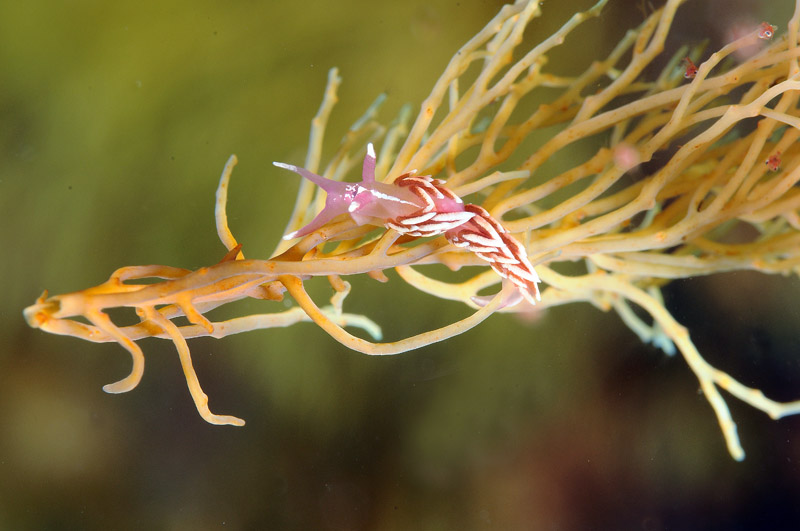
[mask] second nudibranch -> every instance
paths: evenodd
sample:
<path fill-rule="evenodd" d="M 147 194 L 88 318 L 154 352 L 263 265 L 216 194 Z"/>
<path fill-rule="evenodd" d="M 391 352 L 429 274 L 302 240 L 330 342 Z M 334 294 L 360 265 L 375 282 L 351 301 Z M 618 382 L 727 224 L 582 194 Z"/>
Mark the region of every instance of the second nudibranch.
<path fill-rule="evenodd" d="M 374 148 L 370 142 L 363 163 L 361 182 L 353 183 L 330 180 L 297 166 L 276 162 L 272 164 L 296 173 L 316 184 L 327 193 L 325 207 L 309 224 L 284 236 L 286 240 L 307 235 L 319 229 L 338 215 L 349 214 L 358 225 L 370 224 L 390 228 L 401 234 L 417 237 L 444 235 L 452 244 L 475 253 L 478 257 L 488 262 L 497 273 L 512 284 L 514 289 L 509 291 L 504 305 L 512 305 L 524 299 L 534 305 L 540 297 L 538 288 L 539 278 L 529 261 L 524 248 L 502 225 L 480 206 L 465 203 L 440 180 L 408 173 L 399 177 L 391 184 L 375 181 L 376 158 Z M 475 299 L 479 303 L 487 302 L 482 299 Z"/>

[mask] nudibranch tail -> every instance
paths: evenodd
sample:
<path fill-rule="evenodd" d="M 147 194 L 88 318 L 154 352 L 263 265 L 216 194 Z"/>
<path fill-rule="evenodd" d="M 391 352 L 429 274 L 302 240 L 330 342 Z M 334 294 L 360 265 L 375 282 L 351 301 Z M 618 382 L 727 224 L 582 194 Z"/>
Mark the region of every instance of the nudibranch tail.
<path fill-rule="evenodd" d="M 513 306 L 523 299 L 533 305 L 541 299 L 538 287 L 539 277 L 529 260 L 524 246 L 510 234 L 508 230 L 479 205 L 467 204 L 465 210 L 475 215 L 467 222 L 445 233 L 446 238 L 455 246 L 471 251 L 484 261 L 488 262 L 494 271 L 516 287 L 519 296 L 508 297 L 503 306 Z M 480 305 L 479 300 L 474 301 Z"/>

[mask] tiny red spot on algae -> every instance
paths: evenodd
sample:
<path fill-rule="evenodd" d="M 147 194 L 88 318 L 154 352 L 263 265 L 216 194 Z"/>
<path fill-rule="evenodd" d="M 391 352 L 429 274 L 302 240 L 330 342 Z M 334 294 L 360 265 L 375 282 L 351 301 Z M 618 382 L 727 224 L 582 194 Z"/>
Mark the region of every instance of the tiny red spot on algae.
<path fill-rule="evenodd" d="M 685 64 L 685 70 L 684 77 L 687 79 L 692 79 L 697 75 L 698 68 L 692 61 L 689 57 L 685 57 L 683 61 Z"/>
<path fill-rule="evenodd" d="M 776 172 L 780 169 L 781 161 L 781 153 L 782 152 L 778 151 L 769 157 L 765 162 L 765 163 L 770 171 Z"/>
<path fill-rule="evenodd" d="M 759 27 L 758 34 L 758 38 L 764 40 L 769 40 L 773 37 L 777 27 L 770 24 L 766 22 L 762 22 Z"/>

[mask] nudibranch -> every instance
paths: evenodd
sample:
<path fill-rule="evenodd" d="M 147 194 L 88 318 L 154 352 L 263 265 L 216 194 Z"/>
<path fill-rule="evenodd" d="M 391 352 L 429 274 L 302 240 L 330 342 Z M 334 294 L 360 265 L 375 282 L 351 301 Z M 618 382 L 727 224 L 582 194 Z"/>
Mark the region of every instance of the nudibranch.
<path fill-rule="evenodd" d="M 504 305 L 513 305 L 524 299 L 534 305 L 540 297 L 538 286 L 540 280 L 529 260 L 524 246 L 515 239 L 503 225 L 480 206 L 465 203 L 440 180 L 427 176 L 416 176 L 414 172 L 403 174 L 391 184 L 375 181 L 376 156 L 373 145 L 369 143 L 362 167 L 362 180 L 357 183 L 341 182 L 328 179 L 296 166 L 278 162 L 274 165 L 294 172 L 314 183 L 327 193 L 325 207 L 309 224 L 284 236 L 286 240 L 307 235 L 319 229 L 339 215 L 349 214 L 358 225 L 368 224 L 385 227 L 413 237 L 429 237 L 444 234 L 448 241 L 456 246 L 472 252 L 485 261 L 503 278 L 509 281 L 512 287 Z M 479 298 L 476 303 L 487 302 Z"/>

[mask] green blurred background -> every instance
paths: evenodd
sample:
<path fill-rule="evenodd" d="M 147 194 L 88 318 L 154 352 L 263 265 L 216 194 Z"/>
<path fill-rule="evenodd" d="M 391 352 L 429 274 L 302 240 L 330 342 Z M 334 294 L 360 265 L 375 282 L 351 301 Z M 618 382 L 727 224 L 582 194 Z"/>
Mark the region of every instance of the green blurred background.
<path fill-rule="evenodd" d="M 106 396 L 100 387 L 127 374 L 131 358 L 118 345 L 94 344 L 29 329 L 20 314 L 46 287 L 53 295 L 97 285 L 120 266 L 155 263 L 192 268 L 214 263 L 225 253 L 213 229 L 213 200 L 219 172 L 231 152 L 239 156 L 230 191 L 229 222 L 249 257 L 267 257 L 281 236 L 299 182 L 271 165 L 272 160 L 302 163 L 310 120 L 320 103 L 328 68 L 338 66 L 344 80 L 330 126 L 325 154 L 380 91 L 389 93 L 381 117 L 388 122 L 404 102 L 420 103 L 454 51 L 498 11 L 501 1 L 468 1 L 348 2 L 3 2 L 0 6 L 0 279 L 0 529 L 707 529 L 794 528 L 800 471 L 800 421 L 791 418 L 776 422 L 731 398 L 730 402 L 748 457 L 736 464 L 728 455 L 714 417 L 685 363 L 643 344 L 614 317 L 584 305 L 553 309 L 530 322 L 499 314 L 460 338 L 395 357 L 372 358 L 348 351 L 311 324 L 189 343 L 213 412 L 246 418 L 245 428 L 210 426 L 196 414 L 171 343 L 143 340 L 147 363 L 144 381 L 128 395 Z M 666 290 L 667 304 L 709 359 L 776 399 L 800 399 L 798 280 L 737 273 L 676 283 Z M 346 309 L 370 315 L 393 340 L 446 324 L 466 313 L 464 308 L 416 293 L 394 277 L 388 285 L 357 278 Z M 769 20 L 783 31 L 792 9 L 790 2 L 719 2 L 688 2 L 671 43 L 723 40 L 731 20 Z M 625 30 L 643 20 L 638 1 L 612 2 L 606 11 L 553 55 L 549 69 L 576 74 L 595 56 L 586 50 L 609 50 Z M 547 35 L 589 1 L 544 2 L 544 17 L 530 25 L 531 40 Z M 274 311 L 277 303 L 240 304 L 241 311 Z"/>

